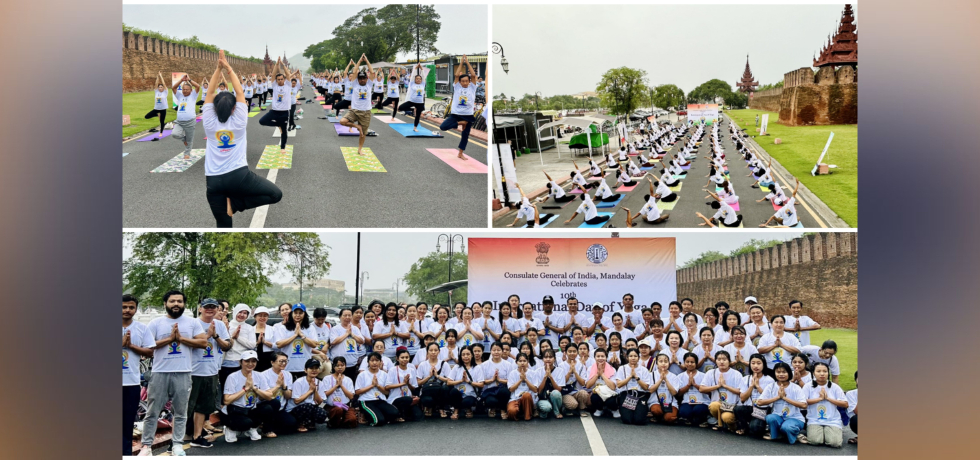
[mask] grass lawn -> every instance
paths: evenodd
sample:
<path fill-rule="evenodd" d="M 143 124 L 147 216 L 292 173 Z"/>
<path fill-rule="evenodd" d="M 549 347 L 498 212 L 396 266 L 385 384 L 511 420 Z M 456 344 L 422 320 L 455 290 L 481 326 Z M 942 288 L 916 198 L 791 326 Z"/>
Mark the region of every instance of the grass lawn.
<path fill-rule="evenodd" d="M 156 127 L 159 128 L 159 118 L 155 117 L 148 120 L 143 118 L 153 107 L 154 91 L 145 91 L 147 92 L 126 93 L 122 94 L 122 115 L 130 115 L 131 125 L 122 127 L 122 138 Z M 168 111 L 166 118 L 168 123 L 176 119 L 176 111 L 171 108 Z M 172 90 L 168 90 L 168 104 L 173 103 Z"/>
<path fill-rule="evenodd" d="M 841 374 L 839 378 L 839 383 L 846 392 L 855 388 L 854 377 L 854 373 L 858 368 L 858 362 L 857 331 L 850 329 L 823 329 L 810 332 L 810 344 L 819 346 L 826 340 L 834 340 L 838 346 L 838 351 L 836 355 L 840 366 Z"/>
<path fill-rule="evenodd" d="M 758 143 L 844 220 L 850 227 L 857 228 L 857 141 L 858 129 L 857 125 L 835 125 L 790 127 L 778 123 L 778 113 L 758 110 L 747 109 L 743 110 L 731 110 L 724 112 L 751 135 L 755 134 L 755 115 L 769 114 L 768 136 L 754 137 Z M 824 161 L 838 166 L 829 175 L 811 176 L 810 173 L 826 143 L 831 131 L 836 133 Z M 776 138 L 780 138 L 783 142 L 779 145 L 773 144 Z M 785 188 L 792 188 L 793 184 L 783 184 Z"/>

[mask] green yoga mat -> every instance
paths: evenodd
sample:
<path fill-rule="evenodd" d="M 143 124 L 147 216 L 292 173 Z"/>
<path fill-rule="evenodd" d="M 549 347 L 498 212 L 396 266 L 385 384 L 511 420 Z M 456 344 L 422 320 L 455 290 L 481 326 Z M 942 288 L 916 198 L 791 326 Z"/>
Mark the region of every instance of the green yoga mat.
<path fill-rule="evenodd" d="M 291 169 L 291 165 L 293 153 L 293 145 L 286 145 L 286 154 L 281 154 L 279 144 L 275 145 L 269 145 L 264 148 L 263 153 L 255 169 Z"/>
<path fill-rule="evenodd" d="M 679 184 L 673 187 L 669 187 L 670 190 L 674 192 L 679 192 L 682 188 L 683 183 L 679 183 Z"/>
<path fill-rule="evenodd" d="M 677 199 L 671 202 L 667 202 L 659 201 L 657 203 L 657 208 L 662 211 L 671 210 L 673 210 L 679 200 L 679 196 Z"/>
<path fill-rule="evenodd" d="M 373 108 L 372 107 L 371 112 L 374 114 L 387 114 L 390 112 L 386 112 L 386 111 Z"/>
<path fill-rule="evenodd" d="M 357 147 L 340 147 L 346 164 L 349 171 L 366 172 L 387 172 L 384 167 L 372 151 L 368 147 L 363 148 L 364 155 L 358 155 L 357 151 Z"/>
<path fill-rule="evenodd" d="M 251 112 L 247 115 L 249 118 L 254 117 L 260 113 L 262 113 L 258 111 L 254 111 L 252 112 Z"/>

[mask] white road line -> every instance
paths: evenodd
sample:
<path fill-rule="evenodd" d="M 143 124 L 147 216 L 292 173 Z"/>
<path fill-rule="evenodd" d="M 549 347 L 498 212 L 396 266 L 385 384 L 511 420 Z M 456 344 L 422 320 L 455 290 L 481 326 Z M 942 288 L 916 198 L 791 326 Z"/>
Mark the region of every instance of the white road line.
<path fill-rule="evenodd" d="M 269 205 L 265 205 L 260 207 L 256 208 L 251 222 L 249 228 L 263 228 L 264 226 L 268 211 Z M 278 169 L 270 169 L 267 178 L 270 182 L 275 183 L 277 177 Z"/>
<path fill-rule="evenodd" d="M 584 417 L 580 417 L 588 439 L 593 456 L 609 456 L 601 437 L 601 436 L 590 414 L 590 416 Z"/>

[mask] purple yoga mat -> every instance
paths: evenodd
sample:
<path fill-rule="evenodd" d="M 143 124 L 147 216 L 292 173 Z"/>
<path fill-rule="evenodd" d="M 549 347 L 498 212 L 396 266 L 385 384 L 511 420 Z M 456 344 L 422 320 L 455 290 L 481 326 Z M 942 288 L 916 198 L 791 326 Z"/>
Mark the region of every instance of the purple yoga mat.
<path fill-rule="evenodd" d="M 149 135 L 137 140 L 137 142 L 146 142 L 151 141 L 159 136 L 160 133 L 150 133 L 150 135 Z M 161 133 L 163 134 L 163 138 L 168 137 L 172 132 L 172 130 L 167 129 L 169 130 L 165 130 Z"/>
<path fill-rule="evenodd" d="M 344 126 L 339 123 L 333 125 L 336 130 L 338 135 L 343 136 L 359 136 L 358 128 L 351 128 Z"/>

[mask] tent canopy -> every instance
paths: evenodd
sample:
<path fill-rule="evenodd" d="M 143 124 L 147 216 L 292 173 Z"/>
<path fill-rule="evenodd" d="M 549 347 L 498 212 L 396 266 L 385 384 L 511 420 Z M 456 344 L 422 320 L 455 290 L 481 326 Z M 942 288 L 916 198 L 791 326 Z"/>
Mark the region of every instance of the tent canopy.
<path fill-rule="evenodd" d="M 466 286 L 468 282 L 467 278 L 462 280 L 457 280 L 446 283 L 441 284 L 431 288 L 427 289 L 426 292 L 435 292 L 433 293 L 445 292 L 457 289 Z"/>
<path fill-rule="evenodd" d="M 521 126 L 524 126 L 524 120 L 518 118 L 510 117 L 501 117 L 499 116 L 495 118 L 495 128 L 498 129 L 509 128 Z"/>
<path fill-rule="evenodd" d="M 572 126 L 588 130 L 590 125 L 594 123 L 602 124 L 602 120 L 596 120 L 589 117 L 568 117 L 542 125 L 537 129 L 540 131 L 562 125 Z"/>

